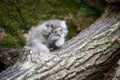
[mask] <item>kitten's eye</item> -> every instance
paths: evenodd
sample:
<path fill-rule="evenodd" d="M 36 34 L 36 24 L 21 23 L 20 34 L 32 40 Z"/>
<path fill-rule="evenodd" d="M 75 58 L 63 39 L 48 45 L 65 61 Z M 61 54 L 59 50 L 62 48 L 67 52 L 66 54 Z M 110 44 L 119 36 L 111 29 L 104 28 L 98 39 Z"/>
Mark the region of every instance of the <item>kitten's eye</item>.
<path fill-rule="evenodd" d="M 52 28 L 55 26 L 51 25 Z"/>

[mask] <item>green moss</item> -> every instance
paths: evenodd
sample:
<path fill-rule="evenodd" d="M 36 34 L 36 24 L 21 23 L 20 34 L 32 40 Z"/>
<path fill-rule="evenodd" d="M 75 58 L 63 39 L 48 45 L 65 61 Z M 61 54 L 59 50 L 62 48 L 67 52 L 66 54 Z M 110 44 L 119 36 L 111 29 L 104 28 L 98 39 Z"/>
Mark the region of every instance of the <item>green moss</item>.
<path fill-rule="evenodd" d="M 20 48 L 25 44 L 23 44 L 25 40 L 25 38 L 23 37 L 18 37 L 20 38 L 9 35 L 7 35 L 7 36 L 0 40 L 1 47 L 5 47 L 4 46 L 8 48 Z"/>

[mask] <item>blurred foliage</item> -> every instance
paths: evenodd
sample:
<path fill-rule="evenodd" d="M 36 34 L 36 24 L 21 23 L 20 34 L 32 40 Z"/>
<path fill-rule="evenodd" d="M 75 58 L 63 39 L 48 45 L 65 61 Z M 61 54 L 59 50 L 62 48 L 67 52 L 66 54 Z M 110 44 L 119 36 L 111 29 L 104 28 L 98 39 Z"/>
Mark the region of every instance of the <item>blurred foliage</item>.
<path fill-rule="evenodd" d="M 101 13 L 101 11 L 96 10 L 96 9 L 86 5 L 86 4 L 82 2 L 82 0 L 45 0 L 8 0 L 0 0 L 0 29 L 5 29 L 1 31 L 5 31 L 6 35 L 4 38 L 0 39 L 0 46 L 2 47 L 15 48 L 19 48 L 23 47 L 25 42 L 25 36 L 24 38 L 23 34 L 27 33 L 31 26 L 36 25 L 42 21 L 50 19 L 65 19 L 67 22 L 68 27 L 69 31 L 69 34 L 67 38 L 69 39 L 73 36 L 77 34 L 83 29 L 87 27 L 92 23 L 96 20 L 95 19 L 99 17 Z"/>
<path fill-rule="evenodd" d="M 22 43 L 26 40 L 25 39 L 21 37 L 22 39 L 19 40 L 17 36 L 17 38 L 13 36 L 9 35 L 5 36 L 2 40 L 1 38 L 0 44 L 3 46 L 4 46 L 8 48 L 11 48 L 11 46 L 15 48 L 21 48 L 21 46 L 22 45 L 23 45 Z M 19 44 L 20 44 L 21 44 L 20 46 Z"/>
<path fill-rule="evenodd" d="M 104 0 L 82 0 L 84 4 L 88 5 L 86 6 L 91 6 L 92 8 L 96 8 L 97 10 L 104 11 L 106 5 L 106 1 Z"/>

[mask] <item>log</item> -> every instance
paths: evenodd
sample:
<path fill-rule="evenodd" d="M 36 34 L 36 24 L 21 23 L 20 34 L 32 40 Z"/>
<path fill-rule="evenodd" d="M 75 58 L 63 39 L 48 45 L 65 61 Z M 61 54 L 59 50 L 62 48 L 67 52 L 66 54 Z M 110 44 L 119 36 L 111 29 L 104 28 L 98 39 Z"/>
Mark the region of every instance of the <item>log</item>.
<path fill-rule="evenodd" d="M 120 4 L 120 0 L 106 0 L 106 2 L 111 3 L 116 3 Z"/>
<path fill-rule="evenodd" d="M 0 48 L 0 59 L 1 63 L 3 63 L 5 67 L 7 67 L 11 66 L 15 64 L 20 55 L 21 49 L 16 49 L 10 48 L 12 49 L 6 48 Z"/>
<path fill-rule="evenodd" d="M 12 49 L 6 48 L 0 48 L 0 72 L 4 70 L 10 66 L 14 65 L 19 57 L 20 55 L 21 50 L 20 49 L 16 49 L 10 48 Z"/>
<path fill-rule="evenodd" d="M 4 71 L 0 73 L 0 80 L 47 80 L 94 80 L 96 77 L 98 75 L 103 71 L 108 69 L 117 61 L 116 58 L 118 59 L 120 55 L 120 44 L 116 41 L 120 36 L 120 13 L 119 8 L 109 6 L 106 10 L 104 14 L 93 24 L 88 28 L 79 33 L 79 34 L 66 42 L 64 46 L 59 49 L 55 50 L 56 51 L 47 52 L 41 49 L 33 48 L 29 47 L 25 49 L 23 49 L 20 59 L 17 61 L 18 62 Z"/>
<path fill-rule="evenodd" d="M 112 80 L 120 80 L 120 60 L 116 63 L 118 63 L 118 66 L 115 71 L 115 75 L 114 75 Z"/>

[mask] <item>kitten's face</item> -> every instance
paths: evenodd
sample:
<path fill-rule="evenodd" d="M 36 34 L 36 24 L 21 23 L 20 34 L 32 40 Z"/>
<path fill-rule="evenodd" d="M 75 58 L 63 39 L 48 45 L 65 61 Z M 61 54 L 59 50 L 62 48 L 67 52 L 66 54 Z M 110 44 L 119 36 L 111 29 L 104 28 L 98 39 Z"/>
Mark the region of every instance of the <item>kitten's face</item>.
<path fill-rule="evenodd" d="M 47 35 L 45 35 L 46 41 L 47 45 L 48 43 L 47 47 L 51 47 L 52 48 L 56 47 L 56 43 L 55 45 L 56 41 L 58 41 L 60 39 L 65 37 L 68 31 L 67 30 L 67 26 L 65 22 L 66 21 L 58 20 L 49 20 L 51 21 L 47 21 L 45 25 L 47 27 L 46 32 Z"/>
<path fill-rule="evenodd" d="M 68 31 L 67 30 L 67 26 L 65 22 L 66 21 L 60 20 L 51 20 L 45 23 L 47 24 L 45 25 L 47 28 L 46 32 L 49 33 L 46 35 L 50 37 L 47 38 L 50 39 L 52 38 L 52 34 L 54 36 L 57 36 L 62 37 L 60 36 L 64 37 L 67 33 Z M 56 38 L 56 40 L 57 40 L 57 39 Z"/>

